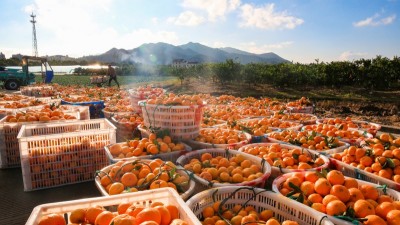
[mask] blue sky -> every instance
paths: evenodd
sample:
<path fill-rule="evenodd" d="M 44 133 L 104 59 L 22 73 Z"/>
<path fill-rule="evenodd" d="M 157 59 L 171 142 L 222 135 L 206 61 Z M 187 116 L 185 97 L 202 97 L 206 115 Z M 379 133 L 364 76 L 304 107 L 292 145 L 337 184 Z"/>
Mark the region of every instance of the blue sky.
<path fill-rule="evenodd" d="M 212 47 L 231 47 L 255 53 L 273 52 L 293 62 L 309 63 L 317 60 L 326 62 L 364 58 L 374 58 L 377 54 L 390 58 L 400 55 L 400 0 L 290 0 L 272 1 L 250 0 L 0 0 L 0 51 L 9 57 L 13 54 L 32 54 L 32 26 L 29 15 L 33 12 L 37 15 L 36 29 L 39 56 L 60 54 L 76 57 L 103 53 L 114 47 L 128 49 L 132 49 L 146 43 L 164 42 L 175 45 L 197 42 Z"/>

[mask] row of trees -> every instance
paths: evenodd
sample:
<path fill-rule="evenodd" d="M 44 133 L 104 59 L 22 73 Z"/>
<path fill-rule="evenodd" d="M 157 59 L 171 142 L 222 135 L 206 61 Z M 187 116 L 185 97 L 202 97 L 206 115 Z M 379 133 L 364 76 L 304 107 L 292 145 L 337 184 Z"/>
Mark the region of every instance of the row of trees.
<path fill-rule="evenodd" d="M 166 71 L 171 75 L 177 76 L 182 82 L 186 79 L 192 77 L 197 77 L 211 79 L 222 84 L 234 82 L 241 83 L 246 83 L 250 85 L 261 84 L 270 84 L 281 87 L 284 86 L 326 86 L 339 88 L 345 85 L 364 87 L 368 89 L 384 89 L 400 87 L 400 57 L 389 58 L 378 56 L 376 58 L 370 59 L 362 59 L 351 62 L 347 61 L 342 61 L 327 63 L 317 60 L 313 63 L 307 64 L 295 63 L 273 64 L 264 64 L 256 63 L 243 65 L 230 59 L 222 63 L 210 64 L 204 64 L 188 68 L 170 68 Z"/>

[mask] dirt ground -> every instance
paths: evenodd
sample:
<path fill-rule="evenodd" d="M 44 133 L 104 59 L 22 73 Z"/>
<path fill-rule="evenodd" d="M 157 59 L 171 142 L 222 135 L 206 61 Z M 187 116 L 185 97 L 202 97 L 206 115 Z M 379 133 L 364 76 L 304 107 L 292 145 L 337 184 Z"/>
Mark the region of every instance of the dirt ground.
<path fill-rule="evenodd" d="M 315 114 L 320 117 L 350 117 L 361 120 L 378 123 L 383 125 L 390 126 L 400 127 L 400 95 L 399 91 L 393 91 L 389 94 L 383 93 L 378 93 L 382 96 L 373 96 L 375 93 L 366 93 L 361 89 L 358 95 L 351 93 L 357 96 L 366 96 L 365 99 L 359 99 L 339 100 L 335 95 L 347 96 L 344 92 L 340 91 L 327 94 L 330 90 L 322 90 L 324 91 L 306 89 L 302 90 L 293 90 L 297 96 L 302 96 L 309 97 L 315 105 Z M 170 87 L 170 91 L 178 93 L 185 93 L 189 94 L 200 93 L 207 93 L 216 96 L 226 94 L 243 97 L 250 96 L 259 97 L 263 96 L 265 97 L 278 98 L 287 101 L 300 98 L 288 95 L 291 91 L 286 90 L 282 91 L 276 89 L 269 86 L 245 86 L 241 88 L 236 86 L 226 86 L 224 87 L 212 82 L 196 80 L 191 79 L 182 86 Z M 370 100 L 374 97 L 380 100 Z M 326 99 L 323 98 L 326 94 Z"/>

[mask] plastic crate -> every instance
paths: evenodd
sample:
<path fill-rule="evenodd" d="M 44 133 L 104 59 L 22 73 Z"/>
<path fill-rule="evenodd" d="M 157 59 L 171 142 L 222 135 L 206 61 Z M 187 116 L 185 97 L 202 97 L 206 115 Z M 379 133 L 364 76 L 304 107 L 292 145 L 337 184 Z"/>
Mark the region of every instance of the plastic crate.
<path fill-rule="evenodd" d="M 104 101 L 83 102 L 69 102 L 62 100 L 61 99 L 61 103 L 62 105 L 66 105 L 85 106 L 89 106 L 90 117 L 91 119 L 100 118 L 104 118 L 103 110 L 105 106 L 104 105 Z"/>
<path fill-rule="evenodd" d="M 151 88 L 145 91 L 140 91 L 133 89 L 128 89 L 130 101 L 132 106 L 137 112 L 142 113 L 142 109 L 139 105 L 138 103 L 141 101 L 146 100 L 149 96 L 153 95 L 155 96 L 159 96 L 165 93 L 165 90 L 160 88 Z"/>
<path fill-rule="evenodd" d="M 292 172 L 311 171 L 320 171 L 329 167 L 329 162 L 330 164 L 329 158 L 321 154 L 318 154 L 312 151 L 297 146 L 284 144 L 279 143 L 279 144 L 282 148 L 291 149 L 298 149 L 302 151 L 306 151 L 310 156 L 315 157 L 321 157 L 325 163 L 322 165 L 318 167 L 310 169 L 295 169 L 279 168 L 275 166 L 271 166 L 271 175 L 269 178 L 269 180 L 273 179 L 283 174 Z M 238 149 L 239 152 L 244 152 L 245 147 L 266 146 L 270 146 L 277 143 L 255 143 L 257 144 L 252 144 L 246 145 Z M 261 159 L 261 156 L 257 156 L 260 157 Z"/>
<path fill-rule="evenodd" d="M 386 185 L 391 188 L 395 190 L 400 191 L 400 183 L 397 183 L 392 180 L 387 179 L 374 174 L 357 168 L 338 160 L 333 158 L 330 158 L 331 166 L 340 171 L 346 176 L 356 178 L 356 179 L 382 185 Z"/>
<path fill-rule="evenodd" d="M 190 172 L 194 177 L 197 184 L 195 193 L 197 192 L 208 189 L 212 187 L 237 186 L 251 186 L 264 187 L 265 183 L 271 174 L 271 166 L 264 160 L 255 156 L 245 153 L 234 150 L 230 150 L 214 148 L 212 149 L 205 149 L 189 152 L 184 155 L 180 156 L 177 161 L 177 164 L 183 167 L 190 162 L 193 158 L 200 159 L 203 153 L 210 153 L 214 157 L 218 156 L 222 156 L 229 159 L 231 155 L 232 156 L 240 154 L 244 156 L 253 163 L 261 167 L 262 176 L 254 180 L 242 182 L 243 183 L 216 183 L 210 182 L 200 177 L 192 172 Z"/>
<path fill-rule="evenodd" d="M 273 181 L 272 190 L 277 193 L 280 193 L 279 188 L 283 182 L 289 178 L 294 173 L 287 173 L 289 174 L 284 174 L 277 178 Z M 341 224 L 346 225 L 353 225 L 353 223 L 342 220 L 335 217 L 331 216 L 321 213 L 316 210 L 312 209 L 312 208 L 305 205 L 303 205 L 302 209 L 308 208 L 310 210 L 328 217 L 328 219 L 334 223 L 334 224 L 341 225 Z M 368 182 L 361 180 L 357 180 L 359 186 L 362 185 L 367 184 L 377 188 L 379 195 L 383 195 L 384 193 L 383 188 L 381 188 L 379 184 Z M 388 195 L 395 201 L 399 201 L 400 199 L 400 193 L 396 191 L 389 188 L 386 188 L 386 195 Z M 288 198 L 286 199 L 292 203 L 297 203 L 297 201 Z M 298 172 L 303 174 L 306 172 Z M 282 196 L 284 195 L 279 194 Z"/>
<path fill-rule="evenodd" d="M 54 90 L 52 86 L 39 86 L 35 87 L 21 87 L 20 90 L 22 95 L 28 96 L 41 97 L 45 97 L 54 96 L 57 94 L 55 90 Z"/>
<path fill-rule="evenodd" d="M 134 137 L 134 132 L 137 127 L 142 123 L 140 122 L 120 122 L 118 121 L 112 116 L 110 120 L 117 129 L 116 132 L 116 138 L 117 142 L 122 142 L 133 139 Z M 132 113 L 128 113 L 128 115 L 130 114 Z"/>
<path fill-rule="evenodd" d="M 131 193 L 120 195 L 101 197 L 91 198 L 69 201 L 52 203 L 40 205 L 35 207 L 27 220 L 26 225 L 37 225 L 41 217 L 53 213 L 64 214 L 66 218 L 69 218 L 69 213 L 75 209 L 93 207 L 99 205 L 109 209 L 115 209 L 120 203 L 130 203 L 141 206 L 150 207 L 152 202 L 161 202 L 167 205 L 171 204 L 177 206 L 179 211 L 179 218 L 185 221 L 191 225 L 201 225 L 201 224 L 193 213 L 185 203 L 179 196 L 173 188 L 161 188 L 152 190 Z"/>
<path fill-rule="evenodd" d="M 144 120 L 144 125 L 147 127 L 152 128 L 169 129 L 171 137 L 177 139 L 184 139 L 182 140 L 192 139 L 198 136 L 202 121 L 203 115 L 203 111 L 204 105 L 178 106 L 157 105 L 147 104 L 146 101 L 141 101 L 138 103 L 142 109 L 142 113 Z"/>
<path fill-rule="evenodd" d="M 38 124 L 23 125 L 18 135 L 22 171 L 24 183 L 24 190 L 28 191 L 58 186 L 92 180 L 95 171 L 109 164 L 103 147 L 115 142 L 115 128 L 107 119 L 95 119 L 82 121 Z"/>
<path fill-rule="evenodd" d="M 89 120 L 90 118 L 89 106 L 70 105 L 69 105 L 60 105 L 59 108 L 66 111 L 67 112 L 74 111 L 78 111 L 80 115 L 80 119 L 83 120 Z"/>
<path fill-rule="evenodd" d="M 6 122 L 6 118 L 0 119 L 0 144 L 0 160 L 0 168 L 7 168 L 20 167 L 21 165 L 20 155 L 19 148 L 19 143 L 17 137 L 20 130 L 23 125 L 30 124 L 37 124 L 50 123 L 48 122 L 35 121 L 33 122 Z M 74 121 L 79 120 L 79 113 L 69 112 L 63 112 L 68 115 L 75 116 L 77 119 L 67 121 Z M 64 121 L 50 121 L 53 123 L 66 122 Z"/>
<path fill-rule="evenodd" d="M 354 123 L 358 125 L 359 128 L 357 129 L 364 131 L 366 131 L 371 134 L 375 137 L 375 136 L 380 129 L 381 129 L 381 125 L 376 123 L 365 121 L 357 120 L 353 120 Z M 354 128 L 350 128 L 348 129 L 352 129 Z"/>
<path fill-rule="evenodd" d="M 205 208 L 213 205 L 215 201 L 220 201 L 223 207 L 232 208 L 236 205 L 253 206 L 258 213 L 264 210 L 272 210 L 274 213 L 274 217 L 278 219 L 281 222 L 288 220 L 296 221 L 301 225 L 334 225 L 331 221 L 327 220 L 324 214 L 316 212 L 303 206 L 301 203 L 289 201 L 278 194 L 258 188 L 253 188 L 241 186 L 242 187 L 222 187 L 206 190 L 195 195 L 186 202 L 189 208 L 193 211 L 195 216 L 200 220 L 202 217 L 202 212 Z"/>
<path fill-rule="evenodd" d="M 179 193 L 180 197 L 184 200 L 187 200 L 193 193 L 195 189 L 195 181 L 190 177 L 189 176 L 189 173 L 185 172 L 182 168 L 178 167 L 180 168 L 176 171 L 181 175 L 185 176 L 189 177 L 189 184 L 189 185 L 184 188 L 184 192 L 183 193 Z M 95 184 L 99 191 L 103 196 L 109 196 L 109 195 L 105 189 L 101 184 L 100 179 L 97 175 L 95 179 Z M 113 164 L 101 169 L 102 172 L 107 173 L 109 172 L 114 165 Z M 147 164 L 151 162 L 151 160 L 149 159 L 140 159 L 140 162 L 147 163 Z M 134 162 L 135 160 L 130 159 L 132 160 L 130 161 L 126 161 L 126 163 Z M 146 191 L 148 190 L 143 190 Z"/>
<path fill-rule="evenodd" d="M 112 155 L 109 149 L 109 147 L 112 145 L 105 146 L 105 150 L 110 163 L 115 163 L 121 161 L 126 161 L 134 159 L 154 159 L 158 158 L 163 160 L 164 161 L 170 161 L 174 163 L 176 163 L 177 159 L 182 155 L 192 150 L 192 148 L 184 143 L 180 142 L 181 143 L 185 146 L 185 150 L 181 151 L 175 151 L 153 155 L 147 155 L 135 157 L 123 158 L 117 158 Z"/>
<path fill-rule="evenodd" d="M 188 144 L 190 146 L 195 150 L 201 149 L 212 148 L 232 149 L 238 149 L 243 146 L 250 143 L 252 139 L 252 136 L 248 133 L 242 131 L 238 131 L 226 129 L 221 129 L 223 130 L 228 131 L 235 132 L 239 135 L 243 135 L 247 138 L 244 140 L 236 143 L 226 144 L 217 144 L 209 143 L 193 140 L 184 140 L 184 142 Z M 219 129 L 221 128 L 216 127 L 214 128 L 203 128 L 200 130 L 206 130 Z"/>

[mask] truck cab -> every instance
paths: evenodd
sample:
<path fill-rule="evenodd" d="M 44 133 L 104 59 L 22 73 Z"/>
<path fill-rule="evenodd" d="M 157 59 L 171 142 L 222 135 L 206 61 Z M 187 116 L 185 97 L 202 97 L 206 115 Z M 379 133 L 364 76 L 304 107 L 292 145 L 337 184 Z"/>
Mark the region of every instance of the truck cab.
<path fill-rule="evenodd" d="M 22 69 L 13 69 L 2 67 L 0 67 L 0 81 L 4 82 L 4 87 L 8 90 L 17 90 L 20 86 L 24 86 L 35 83 L 35 75 L 29 72 L 29 62 L 33 60 L 34 61 L 40 61 L 41 65 L 41 73 L 43 78 L 44 83 L 50 83 L 52 79 L 54 74 L 52 68 L 48 63 L 46 58 L 38 57 L 26 56 L 22 56 Z"/>

